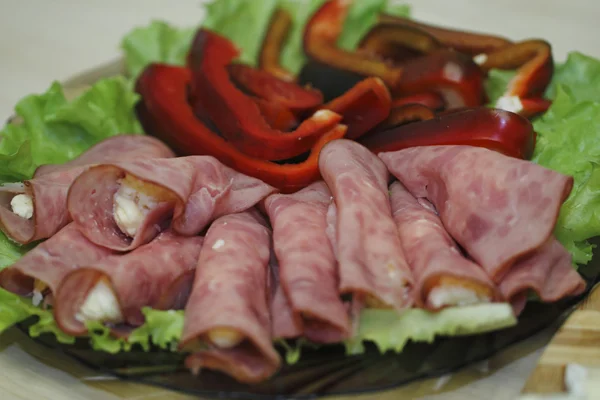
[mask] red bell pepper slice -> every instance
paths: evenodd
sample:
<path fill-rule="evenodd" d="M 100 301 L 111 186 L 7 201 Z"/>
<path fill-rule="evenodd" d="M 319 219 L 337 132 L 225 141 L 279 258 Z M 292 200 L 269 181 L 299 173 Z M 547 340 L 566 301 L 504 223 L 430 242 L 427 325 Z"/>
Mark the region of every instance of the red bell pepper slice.
<path fill-rule="evenodd" d="M 403 73 L 398 83 L 392 90 L 394 96 L 421 93 L 427 91 L 434 91 L 440 94 L 444 99 L 447 108 L 466 107 L 476 107 L 484 104 L 485 96 L 484 80 L 485 76 L 480 67 L 473 62 L 471 58 L 461 53 L 447 49 L 441 49 L 424 56 L 409 61 L 403 64 Z"/>
<path fill-rule="evenodd" d="M 280 65 L 280 61 L 282 49 L 290 30 L 292 23 L 292 19 L 289 13 L 282 9 L 277 9 L 273 15 L 263 41 L 259 55 L 259 60 L 258 64 L 261 69 L 278 78 L 285 81 L 292 82 L 295 80 L 295 76 Z"/>
<path fill-rule="evenodd" d="M 260 98 L 255 98 L 254 101 L 258 106 L 262 115 L 271 128 L 285 132 L 295 129 L 299 124 L 299 122 L 295 115 L 288 109 L 277 103 L 267 101 Z"/>
<path fill-rule="evenodd" d="M 375 153 L 394 151 L 417 146 L 448 145 L 466 145 L 484 147 L 516 158 L 529 159 L 532 155 L 535 144 L 535 135 L 532 124 L 525 118 L 517 114 L 502 110 L 481 107 L 464 111 L 448 113 L 429 120 L 400 126 L 389 130 L 374 133 L 362 138 L 359 142 Z"/>
<path fill-rule="evenodd" d="M 304 88 L 294 83 L 284 81 L 263 70 L 256 69 L 247 65 L 234 63 L 228 66 L 228 70 L 232 81 L 246 92 L 270 102 L 275 102 L 286 108 L 290 109 L 293 112 L 300 112 L 313 110 L 323 103 L 323 95 L 317 90 L 309 88 Z"/>
<path fill-rule="evenodd" d="M 402 17 L 383 14 L 379 18 L 379 23 L 390 24 L 394 24 L 402 26 L 415 28 L 430 34 L 435 38 L 443 45 L 454 49 L 460 52 L 471 55 L 477 55 L 483 53 L 487 53 L 510 45 L 512 42 L 506 38 L 484 34 L 439 27 Z"/>
<path fill-rule="evenodd" d="M 365 53 L 353 52 L 340 49 L 337 45 L 337 41 L 342 31 L 344 21 L 348 13 L 350 2 L 343 0 L 329 0 L 322 5 L 313 15 L 305 27 L 303 42 L 305 53 L 314 60 L 332 67 L 356 73 L 363 76 L 380 77 L 389 87 L 394 87 L 402 74 L 402 70 L 379 59 L 370 57 Z"/>
<path fill-rule="evenodd" d="M 434 91 L 440 93 L 444 98 L 448 107 L 477 106 L 484 104 L 485 94 L 483 83 L 485 76 L 480 67 L 467 55 L 438 46 L 426 32 L 422 34 L 423 44 L 414 46 L 430 53 L 424 56 L 410 59 L 400 65 L 393 65 L 378 58 L 374 58 L 365 52 L 350 52 L 339 48 L 336 43 L 342 30 L 344 20 L 348 12 L 349 2 L 342 0 L 329 0 L 315 13 L 305 27 L 304 42 L 305 52 L 310 58 L 338 69 L 349 71 L 366 76 L 380 77 L 390 89 L 394 96 L 410 94 L 426 91 Z M 409 44 L 411 35 L 420 35 L 417 31 L 404 29 L 396 41 Z"/>
<path fill-rule="evenodd" d="M 408 60 L 431 52 L 442 47 L 441 43 L 433 36 L 422 30 L 397 24 L 385 23 L 379 23 L 372 28 L 362 39 L 358 47 L 360 51 L 374 57 L 389 61 L 395 64 L 403 63 Z"/>
<path fill-rule="evenodd" d="M 152 64 L 146 68 L 137 80 L 136 91 L 142 96 L 138 109 L 138 115 L 145 129 L 151 134 L 161 139 L 181 155 L 209 155 L 217 158 L 226 165 L 242 173 L 258 178 L 286 193 L 294 192 L 320 179 L 320 173 L 318 167 L 318 159 L 321 149 L 330 141 L 341 138 L 345 135 L 346 129 L 345 125 L 337 125 L 320 137 L 311 150 L 307 160 L 297 164 L 279 164 L 251 157 L 241 152 L 226 140 L 207 128 L 205 124 L 197 118 L 188 101 L 187 90 L 191 80 L 191 72 L 186 68 L 156 64 Z"/>
<path fill-rule="evenodd" d="M 445 102 L 443 97 L 439 93 L 433 92 L 423 92 L 410 95 L 406 95 L 392 99 L 392 108 L 395 108 L 410 104 L 419 104 L 427 107 L 433 110 L 442 110 L 445 106 Z"/>
<path fill-rule="evenodd" d="M 397 107 L 392 108 L 387 119 L 380 124 L 375 130 L 376 132 L 388 130 L 398 126 L 413 122 L 429 120 L 435 118 L 436 115 L 434 110 L 422 104 L 413 103 L 411 104 L 407 104 Z"/>
<path fill-rule="evenodd" d="M 195 38 L 188 56 L 188 61 L 192 74 L 191 88 L 196 108 L 202 108 L 223 136 L 234 146 L 249 156 L 267 160 L 283 160 L 298 156 L 310 150 L 323 135 L 331 130 L 341 121 L 342 117 L 328 110 L 319 110 L 306 120 L 293 132 L 284 132 L 271 128 L 262 115 L 256 103 L 233 84 L 229 78 L 227 67 L 239 54 L 238 49 L 227 38 L 205 29 L 200 29 Z"/>
<path fill-rule="evenodd" d="M 330 110 L 343 116 L 342 122 L 349 127 L 345 138 L 352 139 L 357 139 L 386 119 L 389 114 L 391 106 L 391 99 L 389 91 L 381 79 L 377 78 L 367 78 L 357 84 L 343 95 L 331 101 L 323 106 L 323 109 Z"/>
<path fill-rule="evenodd" d="M 554 64 L 552 55 L 551 46 L 547 41 L 537 40 L 529 40 L 514 44 L 486 55 L 485 61 L 480 64 L 485 71 L 493 68 L 509 70 L 517 69 L 517 74 L 511 81 L 504 96 L 517 96 L 521 98 L 542 96 L 551 80 L 554 72 Z"/>

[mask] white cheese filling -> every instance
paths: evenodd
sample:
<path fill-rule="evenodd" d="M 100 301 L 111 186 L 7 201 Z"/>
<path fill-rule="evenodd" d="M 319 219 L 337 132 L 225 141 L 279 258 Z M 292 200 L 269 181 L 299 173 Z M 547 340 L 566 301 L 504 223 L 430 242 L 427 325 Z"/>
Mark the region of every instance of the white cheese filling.
<path fill-rule="evenodd" d="M 18 194 L 12 198 L 10 203 L 12 212 L 22 218 L 27 219 L 32 219 L 34 212 L 33 200 L 31 196 L 26 194 Z"/>
<path fill-rule="evenodd" d="M 123 318 L 117 297 L 108 283 L 101 279 L 95 286 L 88 295 L 75 318 L 81 322 L 91 321 L 112 322 L 122 322 Z"/>
<path fill-rule="evenodd" d="M 122 232 L 132 237 L 134 237 L 149 212 L 159 204 L 157 200 L 152 196 L 139 192 L 125 183 L 121 182 L 120 188 L 115 194 L 113 198 L 114 204 L 114 209 L 113 211 L 116 224 Z"/>
<path fill-rule="evenodd" d="M 463 306 L 485 302 L 490 302 L 490 297 L 483 295 L 481 295 L 474 291 L 464 287 L 456 285 L 443 285 L 441 286 L 437 286 L 430 291 L 428 298 L 429 302 L 433 307 L 438 308 L 446 306 Z"/>
<path fill-rule="evenodd" d="M 495 106 L 497 108 L 505 110 L 510 112 L 517 113 L 521 112 L 523 110 L 523 106 L 521 101 L 518 96 L 503 96 L 498 99 Z"/>
<path fill-rule="evenodd" d="M 215 328 L 209 331 L 207 334 L 209 341 L 214 345 L 220 348 L 226 349 L 234 347 L 239 344 L 243 340 L 244 336 L 240 332 L 236 330 L 231 328 L 224 327 L 222 328 Z"/>

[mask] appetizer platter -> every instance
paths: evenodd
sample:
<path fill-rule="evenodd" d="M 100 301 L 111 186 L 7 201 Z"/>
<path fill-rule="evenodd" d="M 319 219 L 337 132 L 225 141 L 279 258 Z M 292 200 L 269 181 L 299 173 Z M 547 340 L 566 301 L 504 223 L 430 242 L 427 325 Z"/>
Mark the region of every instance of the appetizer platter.
<path fill-rule="evenodd" d="M 591 290 L 600 270 L 592 258 L 600 223 L 595 211 L 600 106 L 594 84 L 600 61 L 573 51 L 564 63 L 554 62 L 551 44 L 537 37 L 515 43 L 505 38 L 432 25 L 412 19 L 408 7 L 385 3 L 336 0 L 302 2 L 222 0 L 206 4 L 206 18 L 200 26 L 182 30 L 157 21 L 124 37 L 125 74 L 98 80 L 70 101 L 56 82 L 45 93 L 26 97 L 16 107 L 17 118 L 5 126 L 0 143 L 0 332 L 16 325 L 39 342 L 63 352 L 92 367 L 127 378 L 207 396 L 263 398 L 341 394 L 384 389 L 429 376 L 438 376 L 482 359 L 543 329 L 563 316 Z M 252 25 L 252 35 L 231 26 Z"/>

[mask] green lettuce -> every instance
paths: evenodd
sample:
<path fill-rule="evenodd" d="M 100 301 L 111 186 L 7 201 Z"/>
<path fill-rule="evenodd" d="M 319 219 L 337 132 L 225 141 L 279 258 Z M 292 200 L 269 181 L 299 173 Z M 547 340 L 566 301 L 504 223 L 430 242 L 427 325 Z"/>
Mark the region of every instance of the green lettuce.
<path fill-rule="evenodd" d="M 131 89 L 131 83 L 122 76 L 101 80 L 80 96 L 69 103 L 65 97 L 62 86 L 55 81 L 45 93 L 38 95 L 30 95 L 21 100 L 15 107 L 16 116 L 20 118 L 20 123 L 7 124 L 0 134 L 0 183 L 18 181 L 30 178 L 38 166 L 50 163 L 64 163 L 76 157 L 91 146 L 110 136 L 126 133 L 142 133 L 142 129 L 133 111 L 133 107 L 139 97 Z"/>
<path fill-rule="evenodd" d="M 230 39 L 241 50 L 240 61 L 252 65 L 256 65 L 259 51 L 271 18 L 276 9 L 280 7 L 286 9 L 292 17 L 293 22 L 280 61 L 284 67 L 294 73 L 298 73 L 307 60 L 302 48 L 302 39 L 304 26 L 314 12 L 323 4 L 325 0 L 232 0 L 223 1 L 214 0 L 205 5 L 206 16 L 201 26 L 214 31 Z M 121 44 L 125 57 L 127 72 L 130 76 L 136 77 L 144 67 L 153 62 L 165 63 L 175 65 L 184 65 L 186 54 L 195 31 L 198 27 L 177 28 L 160 21 L 153 21 L 149 26 L 136 28 L 126 35 Z M 406 5 L 393 4 L 387 0 L 355 1 L 351 6 L 338 43 L 344 49 L 355 49 L 360 39 L 376 22 L 378 14 L 382 12 L 400 16 L 409 16 L 410 8 Z"/>
<path fill-rule="evenodd" d="M 552 81 L 546 93 L 546 97 L 552 99 L 556 98 L 560 86 L 567 87 L 574 101 L 579 102 L 589 100 L 600 101 L 600 60 L 583 54 L 579 52 L 570 52 L 565 62 L 556 66 Z"/>
<path fill-rule="evenodd" d="M 559 84 L 556 88 L 556 96 L 550 109 L 533 124 L 538 136 L 533 161 L 546 167 L 574 177 L 574 185 L 571 193 L 561 209 L 555 231 L 556 236 L 572 254 L 575 262 L 579 264 L 586 264 L 591 260 L 593 247 L 588 243 L 588 239 L 600 235 L 600 142 L 597 137 L 600 130 L 600 102 L 590 101 L 578 101 L 575 93 L 565 86 Z"/>
<path fill-rule="evenodd" d="M 148 26 L 140 27 L 134 29 L 125 36 L 121 42 L 121 47 L 124 57 L 126 70 L 130 76 L 137 77 L 147 64 L 154 62 L 158 62 L 175 65 L 185 65 L 185 58 L 196 30 L 196 27 L 184 28 L 178 28 L 171 26 L 163 21 L 152 21 Z"/>
<path fill-rule="evenodd" d="M 501 329 L 516 325 L 517 320 L 509 303 L 494 303 L 460 307 L 447 308 L 437 312 L 432 312 L 422 309 L 410 309 L 399 315 L 394 310 L 366 309 L 361 312 L 360 323 L 356 336 L 345 343 L 347 354 L 358 354 L 364 352 L 363 342 L 373 342 L 382 353 L 389 351 L 400 352 L 409 341 L 422 342 L 433 342 L 437 336 L 447 335 L 452 336 L 478 334 Z"/>

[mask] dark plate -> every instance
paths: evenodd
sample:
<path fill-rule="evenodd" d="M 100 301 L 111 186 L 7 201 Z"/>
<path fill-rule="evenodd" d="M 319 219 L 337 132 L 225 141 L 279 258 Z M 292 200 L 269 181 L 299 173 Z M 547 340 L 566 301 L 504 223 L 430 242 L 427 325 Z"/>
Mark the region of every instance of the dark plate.
<path fill-rule="evenodd" d="M 277 399 L 288 398 L 303 399 L 334 395 L 351 394 L 388 389 L 421 379 L 439 376 L 454 371 L 472 363 L 484 360 L 509 346 L 534 335 L 571 311 L 580 300 L 587 295 L 593 284 L 599 280 L 600 263 L 596 262 L 585 267 L 583 274 L 588 283 L 588 291 L 581 296 L 552 304 L 530 302 L 520 317 L 518 325 L 509 329 L 473 336 L 438 338 L 433 344 L 419 343 L 409 343 L 402 353 L 379 354 L 375 347 L 370 345 L 364 355 L 345 357 L 342 346 L 333 346 L 316 350 L 304 349 L 302 359 L 294 366 L 285 366 L 275 377 L 264 383 L 252 386 L 243 385 L 220 373 L 205 371 L 195 378 L 182 366 L 183 356 L 155 349 L 149 352 L 135 351 L 115 355 L 91 350 L 84 339 L 72 345 L 64 345 L 57 343 L 52 335 L 41 335 L 36 341 L 63 353 L 101 373 L 113 374 L 122 379 L 158 386 L 186 393 L 217 398 L 254 399 Z M 26 331 L 28 324 L 21 324 L 20 328 Z"/>

